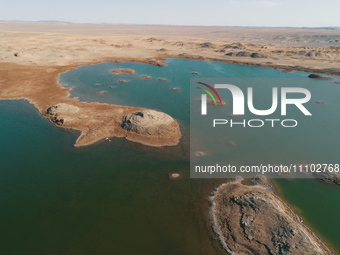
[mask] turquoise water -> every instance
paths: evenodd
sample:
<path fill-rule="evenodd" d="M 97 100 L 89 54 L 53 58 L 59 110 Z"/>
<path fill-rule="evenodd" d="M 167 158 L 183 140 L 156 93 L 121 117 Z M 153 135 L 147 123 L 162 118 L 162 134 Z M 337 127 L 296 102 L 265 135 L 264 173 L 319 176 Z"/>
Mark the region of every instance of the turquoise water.
<path fill-rule="evenodd" d="M 284 73 L 280 70 L 253 66 L 243 66 L 217 62 L 180 59 L 168 59 L 165 67 L 154 66 L 141 63 L 105 63 L 94 65 L 80 67 L 73 71 L 67 72 L 60 76 L 60 82 L 69 87 L 74 87 L 70 94 L 79 98 L 84 101 L 92 101 L 126 105 L 143 107 L 161 110 L 182 121 L 189 123 L 189 104 L 190 78 L 243 78 L 250 77 L 273 78 L 305 78 L 308 74 L 301 72 Z M 128 68 L 136 71 L 135 75 L 124 74 L 114 75 L 110 72 L 117 68 Z M 148 74 L 153 79 L 144 79 L 139 76 Z M 158 78 L 166 78 L 168 81 L 159 81 Z M 119 83 L 118 80 L 127 80 L 127 83 Z M 180 91 L 172 91 L 172 88 L 180 88 Z M 199 76 L 190 73 L 194 71 L 198 72 Z M 100 94 L 99 91 L 106 91 L 106 94 Z M 102 84 L 98 86 L 95 84 Z"/>
<path fill-rule="evenodd" d="M 201 77 L 293 77 L 306 77 L 306 73 L 297 72 L 285 73 L 275 69 L 227 64 L 223 63 L 169 59 L 165 68 L 136 63 L 106 63 L 81 67 L 60 76 L 61 82 L 74 88 L 71 94 L 85 101 L 96 101 L 153 108 L 166 112 L 179 120 L 182 128 L 183 138 L 179 147 L 151 148 L 118 138 L 112 139 L 112 144 L 102 141 L 84 148 L 72 147 L 79 133 L 58 128 L 42 117 L 36 109 L 26 101 L 0 101 L 0 151 L 1 155 L 0 182 L 0 199 L 1 203 L 0 218 L 0 245 L 2 254 L 143 254 L 147 255 L 154 254 L 223 254 L 210 229 L 207 214 L 209 202 L 207 198 L 215 187 L 226 180 L 222 179 L 189 179 L 188 127 L 189 123 L 189 78 L 198 78 L 191 71 L 198 71 Z M 340 220 L 334 216 L 339 214 L 339 202 L 324 197 L 340 197 L 340 188 L 329 185 L 324 185 L 312 180 L 298 180 L 296 185 L 281 184 L 279 191 L 293 204 L 299 207 L 308 222 L 335 247 L 340 248 L 334 234 L 340 225 Z M 320 101 L 327 101 L 329 94 L 333 95 L 333 83 L 326 81 L 320 90 Z M 114 75 L 109 72 L 115 68 L 131 68 L 137 71 L 136 75 Z M 183 175 L 182 179 L 170 181 L 168 177 L 168 172 L 177 172 Z M 322 204 L 323 210 L 313 209 L 312 205 L 302 202 L 313 197 L 315 205 Z M 139 75 L 150 75 L 153 79 L 141 79 Z M 129 83 L 119 84 L 119 79 L 127 79 Z M 158 81 L 158 78 L 167 78 L 166 82 Z M 179 87 L 180 91 L 172 91 L 172 87 Z M 99 90 L 108 92 L 100 95 Z M 319 221 L 319 217 L 323 217 L 324 221 Z"/>
<path fill-rule="evenodd" d="M 80 67 L 73 71 L 62 74 L 59 81 L 69 87 L 77 86 L 72 90 L 71 94 L 85 101 L 93 101 L 150 108 L 166 112 L 180 121 L 189 122 L 189 116 L 188 112 L 189 106 L 188 96 L 190 87 L 185 85 L 190 76 L 190 72 L 182 69 L 185 67 L 189 70 L 191 70 L 190 66 L 178 64 L 177 60 L 170 60 L 167 68 L 138 63 L 104 63 L 96 65 Z M 117 68 L 131 68 L 136 71 L 135 75 L 124 74 L 114 75 L 110 71 Z M 139 76 L 146 75 L 152 76 L 152 79 L 144 79 Z M 180 87 L 180 91 L 172 91 L 173 87 Z M 159 77 L 169 79 L 166 81 L 158 81 Z M 118 80 L 127 80 L 127 83 L 119 83 Z M 106 91 L 106 94 L 100 94 L 99 91 Z"/>

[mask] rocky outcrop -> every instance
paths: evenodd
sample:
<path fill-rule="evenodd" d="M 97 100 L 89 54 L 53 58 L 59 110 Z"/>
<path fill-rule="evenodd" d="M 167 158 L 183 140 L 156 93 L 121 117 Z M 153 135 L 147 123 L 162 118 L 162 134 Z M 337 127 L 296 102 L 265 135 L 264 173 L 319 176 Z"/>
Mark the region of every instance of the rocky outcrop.
<path fill-rule="evenodd" d="M 180 57 L 185 58 L 192 58 L 192 55 L 185 53 L 181 53 L 177 55 Z"/>
<path fill-rule="evenodd" d="M 50 107 L 46 110 L 46 114 L 51 120 L 53 122 L 59 125 L 62 125 L 68 122 L 73 120 L 75 115 L 78 115 L 78 113 L 80 109 L 76 106 L 71 105 L 64 103 L 60 103 Z"/>
<path fill-rule="evenodd" d="M 304 50 L 300 51 L 299 52 L 298 50 L 297 55 L 302 55 L 302 56 L 306 54 L 306 51 Z"/>
<path fill-rule="evenodd" d="M 251 53 L 246 51 L 241 51 L 237 53 L 236 52 L 236 56 L 246 57 L 250 57 L 251 55 Z"/>
<path fill-rule="evenodd" d="M 13 56 L 17 57 L 21 57 L 25 54 L 22 52 L 18 52 L 13 54 L 15 55 Z"/>
<path fill-rule="evenodd" d="M 156 135 L 166 133 L 171 131 L 171 124 L 175 121 L 172 117 L 164 113 L 152 110 L 147 110 L 131 113 L 123 117 L 122 123 L 122 127 L 126 130 L 134 132 L 139 134 Z"/>
<path fill-rule="evenodd" d="M 339 170 L 334 170 L 334 166 L 331 170 L 330 168 L 323 172 L 324 171 L 319 172 L 315 172 L 311 173 L 312 176 L 319 179 L 320 180 L 327 183 L 331 183 L 333 184 L 340 185 L 340 174 Z"/>
<path fill-rule="evenodd" d="M 271 51 L 271 53 L 278 54 L 284 53 L 286 51 L 282 50 L 274 50 L 276 51 Z"/>
<path fill-rule="evenodd" d="M 243 49 L 246 48 L 242 45 L 244 44 L 238 43 L 234 43 L 232 44 L 227 44 L 223 45 L 224 49 Z"/>
<path fill-rule="evenodd" d="M 169 179 L 172 180 L 179 179 L 181 177 L 179 173 L 168 173 Z"/>
<path fill-rule="evenodd" d="M 178 122 L 167 114 L 142 108 L 128 107 L 97 103 L 88 103 L 84 102 L 70 101 L 70 103 L 60 103 L 50 106 L 43 112 L 44 116 L 54 123 L 67 129 L 81 130 L 81 133 L 76 142 L 76 147 L 89 145 L 103 139 L 110 141 L 109 137 L 124 137 L 129 140 L 151 146 L 157 147 L 178 145 L 181 134 Z"/>
<path fill-rule="evenodd" d="M 219 52 L 223 53 L 227 51 L 224 49 L 217 49 L 219 50 L 215 50 L 215 52 Z"/>
<path fill-rule="evenodd" d="M 180 46 L 184 46 L 184 43 L 180 41 L 176 41 L 178 42 L 173 43 L 173 45 Z"/>
<path fill-rule="evenodd" d="M 253 53 L 249 56 L 252 58 L 267 58 L 267 56 L 261 53 Z"/>
<path fill-rule="evenodd" d="M 322 181 L 328 183 L 332 183 L 338 185 L 340 185 L 340 175 L 339 173 L 323 172 L 325 173 L 321 173 L 316 177 L 318 178 Z"/>
<path fill-rule="evenodd" d="M 121 73 L 127 74 L 131 74 L 131 75 L 135 74 L 135 71 L 131 69 L 115 69 L 111 71 L 113 72 L 112 73 L 117 75 L 118 74 L 123 74 Z"/>
<path fill-rule="evenodd" d="M 199 157 L 206 156 L 206 153 L 202 151 L 197 151 L 193 154 L 195 154 L 195 156 Z"/>
<path fill-rule="evenodd" d="M 149 42 L 155 42 L 153 41 L 157 42 L 161 42 L 165 40 L 162 39 L 159 39 L 151 37 L 147 39 L 144 39 Z"/>
<path fill-rule="evenodd" d="M 308 78 L 319 79 L 331 80 L 334 78 L 330 77 L 317 74 L 310 74 L 308 77 Z"/>
<path fill-rule="evenodd" d="M 210 42 L 203 42 L 205 43 L 201 43 L 198 45 L 202 48 L 215 48 L 215 45 Z"/>
<path fill-rule="evenodd" d="M 241 183 L 242 179 L 222 185 L 215 192 L 211 199 L 212 204 L 210 212 L 210 215 L 214 230 L 217 235 L 223 247 L 228 254 L 253 254 L 264 255 L 268 254 L 281 255 L 287 254 L 302 255 L 306 254 L 313 255 L 333 254 L 317 236 L 309 229 L 305 226 L 297 215 L 277 196 L 268 188 L 268 181 L 262 177 L 257 176 L 253 181 L 258 185 L 250 186 L 246 186 Z"/>
<path fill-rule="evenodd" d="M 315 57 L 316 56 L 316 52 L 315 51 L 311 51 L 307 53 L 304 55 L 307 57 Z"/>
<path fill-rule="evenodd" d="M 157 66 L 164 66 L 166 65 L 162 59 L 148 58 L 146 60 L 149 64 Z"/>

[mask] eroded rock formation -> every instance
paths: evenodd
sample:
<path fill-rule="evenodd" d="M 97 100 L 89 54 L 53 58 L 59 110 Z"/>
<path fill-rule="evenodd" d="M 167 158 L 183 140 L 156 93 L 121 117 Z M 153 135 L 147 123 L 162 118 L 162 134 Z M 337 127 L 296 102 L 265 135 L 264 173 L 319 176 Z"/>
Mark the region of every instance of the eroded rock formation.
<path fill-rule="evenodd" d="M 260 255 L 273 254 L 282 255 L 286 254 L 303 255 L 307 254 L 312 255 L 333 254 L 317 236 L 309 229 L 305 226 L 297 215 L 277 196 L 268 188 L 268 183 L 261 178 L 257 178 L 260 180 L 256 186 L 248 186 L 244 185 L 239 181 L 230 182 L 219 187 L 211 198 L 212 203 L 211 212 L 211 218 L 214 231 L 217 234 L 222 245 L 228 254 L 256 254 Z M 266 186 L 259 185 L 264 182 Z"/>
<path fill-rule="evenodd" d="M 156 135 L 162 134 L 171 131 L 173 125 L 171 125 L 174 121 L 174 119 L 168 115 L 164 113 L 151 110 L 146 110 L 144 111 L 134 112 L 123 117 L 122 126 L 126 130 L 135 132 L 139 134 Z"/>

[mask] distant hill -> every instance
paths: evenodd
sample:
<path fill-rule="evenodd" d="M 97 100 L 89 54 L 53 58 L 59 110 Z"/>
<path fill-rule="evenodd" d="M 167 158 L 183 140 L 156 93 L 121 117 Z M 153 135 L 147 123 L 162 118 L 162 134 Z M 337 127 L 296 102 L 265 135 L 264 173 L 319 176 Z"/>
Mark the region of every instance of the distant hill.
<path fill-rule="evenodd" d="M 35 22 L 48 23 L 71 23 L 73 22 L 64 21 L 50 20 L 40 20 Z"/>
<path fill-rule="evenodd" d="M 15 22 L 34 23 L 69 23 L 71 24 L 75 22 L 64 21 L 54 20 L 40 20 L 34 21 L 16 20 L 0 20 L 0 22 Z M 332 26 L 326 27 L 286 27 L 282 26 L 278 28 L 291 28 L 314 29 L 321 29 L 336 30 L 340 30 L 340 27 L 334 26 L 333 28 Z M 270 26 L 229 26 L 232 27 L 241 27 L 239 28 L 246 27 L 267 28 L 274 28 Z M 92 24 L 111 24 L 115 25 L 118 23 L 102 22 L 95 22 Z M 129 25 L 154 25 L 158 26 L 160 25 L 154 24 L 126 24 Z M 219 27 L 230 27 L 228 26 L 216 26 Z M 172 26 L 170 25 L 163 25 L 166 26 Z M 183 25 L 181 26 L 185 26 L 187 25 Z M 196 27 L 198 26 L 193 26 Z"/>
<path fill-rule="evenodd" d="M 324 27 L 324 29 L 338 30 L 340 30 L 340 27 Z"/>
<path fill-rule="evenodd" d="M 340 30 L 340 27 L 301 27 L 304 29 L 323 29 L 336 30 Z"/>

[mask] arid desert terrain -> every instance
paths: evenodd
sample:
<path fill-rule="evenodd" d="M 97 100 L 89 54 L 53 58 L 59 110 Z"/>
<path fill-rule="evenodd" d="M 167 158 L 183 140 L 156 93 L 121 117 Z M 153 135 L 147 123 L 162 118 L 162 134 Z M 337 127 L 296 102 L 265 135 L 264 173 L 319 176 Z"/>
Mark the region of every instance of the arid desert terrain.
<path fill-rule="evenodd" d="M 163 65 L 163 58 L 186 58 L 202 60 L 213 60 L 225 62 L 281 68 L 286 71 L 297 70 L 333 74 L 340 74 L 339 62 L 340 58 L 340 30 L 326 29 L 274 28 L 239 27 L 206 27 L 127 25 L 94 24 L 52 23 L 28 22 L 0 22 L 0 84 L 1 88 L 0 99 L 26 98 L 38 108 L 42 114 L 49 116 L 46 112 L 48 108 L 59 103 L 75 106 L 81 110 L 74 113 L 75 119 L 68 116 L 69 122 L 60 123 L 66 128 L 72 128 L 83 132 L 75 145 L 86 145 L 109 136 L 126 136 L 135 141 L 146 140 L 140 135 L 122 130 L 120 123 L 116 122 L 115 128 L 108 131 L 103 124 L 113 114 L 97 115 L 97 111 L 103 112 L 103 107 L 109 111 L 114 111 L 117 106 L 94 103 L 85 103 L 69 98 L 69 90 L 58 84 L 59 74 L 82 65 L 111 61 L 115 62 L 132 61 L 141 62 L 157 65 Z M 163 134 L 147 144 L 156 146 L 177 144 L 180 134 L 179 130 L 169 136 Z M 141 110 L 130 108 L 126 111 L 115 112 L 116 119 L 121 119 L 125 114 Z M 79 115 L 87 117 L 77 121 Z M 91 111 L 91 115 L 81 113 Z"/>
<path fill-rule="evenodd" d="M 96 24 L 51 23 L 35 22 L 0 22 L 0 99 L 27 99 L 47 118 L 57 125 L 82 132 L 74 146 L 85 146 L 110 137 L 125 137 L 130 140 L 152 146 L 178 145 L 181 135 L 179 125 L 176 120 L 165 114 L 147 109 L 100 103 L 81 102 L 76 98 L 69 98 L 71 88 L 66 88 L 59 84 L 59 75 L 78 66 L 107 62 L 121 62 L 132 61 L 164 66 L 164 58 L 185 58 L 272 67 L 287 72 L 295 70 L 327 74 L 340 75 L 340 30 L 332 29 L 232 27 L 164 26 Z M 286 225 L 296 232 L 302 242 L 311 241 L 303 247 L 317 247 L 309 254 L 322 254 L 317 252 L 322 250 L 323 254 L 331 253 L 308 228 L 303 225 L 292 211 L 270 191 L 260 187 L 247 187 L 235 182 L 221 187 L 214 197 L 215 205 L 215 232 L 219 232 L 219 237 L 227 252 L 243 252 L 248 255 L 253 249 L 260 253 L 266 249 L 258 243 L 266 236 L 264 242 L 271 242 L 270 235 L 271 227 L 263 228 L 263 237 L 252 228 L 256 225 L 265 224 L 265 217 L 249 207 L 249 201 L 254 201 L 255 206 L 273 210 L 270 215 L 273 219 L 275 231 L 281 231 L 280 219 L 286 219 Z M 246 229 L 249 233 L 243 236 L 227 228 L 219 229 L 218 222 L 226 219 L 229 224 Z M 228 215 L 228 209 L 242 221 L 235 223 Z M 268 254 L 289 254 L 281 252 L 274 247 L 270 247 Z M 224 209 L 223 200 L 228 198 L 232 207 Z M 229 231 L 235 236 L 235 241 L 227 238 Z M 251 219 L 257 224 L 250 226 L 246 226 Z M 294 235 L 286 233 L 290 239 L 294 239 Z M 249 236 L 256 236 L 253 241 L 249 241 Z M 290 250 L 286 247 L 282 247 L 284 251 Z M 236 241 L 243 244 L 242 248 Z M 240 207 L 243 211 L 238 213 Z"/>

